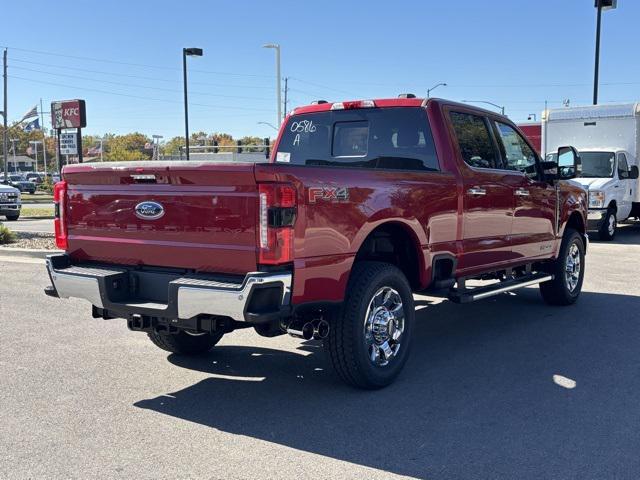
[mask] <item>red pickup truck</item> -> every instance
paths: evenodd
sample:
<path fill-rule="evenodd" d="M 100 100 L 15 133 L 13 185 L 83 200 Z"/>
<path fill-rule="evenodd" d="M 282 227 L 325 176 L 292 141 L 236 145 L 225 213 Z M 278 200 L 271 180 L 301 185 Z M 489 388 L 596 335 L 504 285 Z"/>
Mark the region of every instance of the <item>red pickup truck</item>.
<path fill-rule="evenodd" d="M 455 302 L 468 302 L 539 283 L 542 296 L 549 304 L 569 305 L 579 297 L 584 273 L 586 206 L 586 191 L 567 180 L 580 172 L 580 159 L 572 146 L 559 149 L 558 163 L 544 162 L 511 120 L 489 111 L 439 99 L 422 100 L 406 94 L 400 98 L 329 103 L 322 101 L 296 109 L 284 121 L 269 161 L 262 163 L 169 162 L 101 163 L 67 166 L 55 188 L 57 245 L 66 252 L 48 257 L 47 266 L 52 284 L 45 292 L 52 297 L 88 299 L 95 318 L 125 318 L 130 329 L 145 332 L 158 347 L 181 355 L 209 351 L 226 332 L 250 326 L 263 337 L 287 333 L 307 339 L 322 339 L 332 365 L 344 381 L 362 388 L 379 388 L 392 382 L 407 360 L 415 326 L 414 291 L 445 295 Z"/>

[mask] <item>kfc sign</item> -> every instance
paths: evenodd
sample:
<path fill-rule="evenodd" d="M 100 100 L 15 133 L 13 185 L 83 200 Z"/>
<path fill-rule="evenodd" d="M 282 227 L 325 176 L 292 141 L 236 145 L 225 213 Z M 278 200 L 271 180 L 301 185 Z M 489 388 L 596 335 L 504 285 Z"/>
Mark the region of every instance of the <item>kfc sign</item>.
<path fill-rule="evenodd" d="M 77 100 L 69 100 L 52 102 L 51 106 L 52 120 L 52 125 L 54 129 L 76 128 L 82 128 L 86 127 L 86 112 L 85 101 L 76 99 Z"/>

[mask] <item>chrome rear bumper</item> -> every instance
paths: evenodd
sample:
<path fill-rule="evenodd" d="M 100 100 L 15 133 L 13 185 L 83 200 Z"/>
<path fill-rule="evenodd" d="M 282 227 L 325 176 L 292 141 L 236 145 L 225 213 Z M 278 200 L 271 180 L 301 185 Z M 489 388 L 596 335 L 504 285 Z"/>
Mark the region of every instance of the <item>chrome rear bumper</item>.
<path fill-rule="evenodd" d="M 290 307 L 292 276 L 289 272 L 270 273 L 266 272 L 252 272 L 247 274 L 241 282 L 220 281 L 205 275 L 176 275 L 158 274 L 159 280 L 151 273 L 147 272 L 143 275 L 131 267 L 115 266 L 72 265 L 67 255 L 50 255 L 45 262 L 55 291 L 47 293 L 60 298 L 78 298 L 86 300 L 105 312 L 103 316 L 127 318 L 131 315 L 143 315 L 186 320 L 205 315 L 231 318 L 236 321 L 258 323 L 279 314 Z M 139 298 L 136 292 L 166 288 L 166 295 L 161 291 L 162 301 Z M 144 282 L 151 283 L 145 286 Z"/>

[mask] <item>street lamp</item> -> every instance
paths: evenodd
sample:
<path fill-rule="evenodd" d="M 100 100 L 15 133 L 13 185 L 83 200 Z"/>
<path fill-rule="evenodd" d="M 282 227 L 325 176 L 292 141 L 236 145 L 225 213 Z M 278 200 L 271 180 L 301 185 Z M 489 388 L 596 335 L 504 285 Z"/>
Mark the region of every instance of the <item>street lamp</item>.
<path fill-rule="evenodd" d="M 277 131 L 279 129 L 272 124 L 268 122 L 260 121 L 256 123 L 260 125 L 266 125 L 272 128 Z"/>
<path fill-rule="evenodd" d="M 16 156 L 16 142 L 18 142 L 21 140 L 17 138 L 14 138 L 10 139 L 10 140 L 12 144 L 13 157 L 14 163 L 14 173 L 16 173 L 18 172 Z"/>
<path fill-rule="evenodd" d="M 104 137 L 101 137 L 97 140 L 99 140 L 100 146 L 100 161 L 103 162 L 103 152 L 104 148 L 103 147 Z"/>
<path fill-rule="evenodd" d="M 430 98 L 430 92 L 436 89 L 437 87 L 442 86 L 447 86 L 447 84 L 445 83 L 439 83 L 428 89 L 427 90 L 427 98 Z"/>
<path fill-rule="evenodd" d="M 200 48 L 183 48 L 183 72 L 184 94 L 185 127 L 185 135 L 186 155 L 186 159 L 189 160 L 189 138 L 188 115 L 188 105 L 187 82 L 187 56 L 202 56 L 204 51 Z"/>
<path fill-rule="evenodd" d="M 36 165 L 35 170 L 37 173 L 38 169 L 38 144 L 42 144 L 42 141 L 30 141 L 29 143 L 35 146 L 35 159 Z M 45 173 L 46 171 L 46 164 L 45 166 Z"/>
<path fill-rule="evenodd" d="M 532 113 L 528 115 L 528 119 L 529 121 L 533 119 L 534 122 L 537 121 L 537 117 L 535 113 Z"/>
<path fill-rule="evenodd" d="M 276 77 L 277 99 L 277 122 L 278 130 L 281 125 L 282 118 L 281 93 L 281 77 L 280 70 L 281 72 L 280 48 L 280 44 L 265 44 L 262 48 L 270 48 L 275 49 L 276 53 Z"/>
<path fill-rule="evenodd" d="M 152 137 L 155 142 L 155 150 L 154 154 L 155 160 L 159 160 L 160 153 L 159 146 L 160 139 L 165 138 L 161 135 L 152 135 Z"/>
<path fill-rule="evenodd" d="M 504 115 L 505 113 L 505 107 L 489 101 L 479 100 L 462 100 L 463 103 L 481 103 L 491 105 L 501 110 L 501 114 Z"/>
<path fill-rule="evenodd" d="M 615 9 L 617 6 L 617 0 L 595 0 L 595 6 L 597 10 L 596 40 L 595 53 L 594 80 L 593 103 L 596 106 L 598 102 L 599 62 L 600 41 L 601 19 L 601 15 L 603 10 Z"/>

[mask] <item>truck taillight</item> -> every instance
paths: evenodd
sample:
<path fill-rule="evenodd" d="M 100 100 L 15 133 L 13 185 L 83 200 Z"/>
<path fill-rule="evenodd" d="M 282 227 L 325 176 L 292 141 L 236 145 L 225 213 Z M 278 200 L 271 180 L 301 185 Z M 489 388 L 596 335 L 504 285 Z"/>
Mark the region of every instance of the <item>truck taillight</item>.
<path fill-rule="evenodd" d="M 350 101 L 333 103 L 330 110 L 345 110 L 365 108 L 373 108 L 377 106 L 373 100 L 359 100 L 357 101 Z"/>
<path fill-rule="evenodd" d="M 280 264 L 293 261 L 294 225 L 296 217 L 296 191 L 293 185 L 273 183 L 259 184 L 259 226 L 258 239 L 259 243 L 258 254 L 258 264 Z"/>
<path fill-rule="evenodd" d="M 67 184 L 64 180 L 55 184 L 54 189 L 54 196 L 55 218 L 54 222 L 56 246 L 62 250 L 67 250 L 68 244 L 66 218 L 67 188 Z"/>

